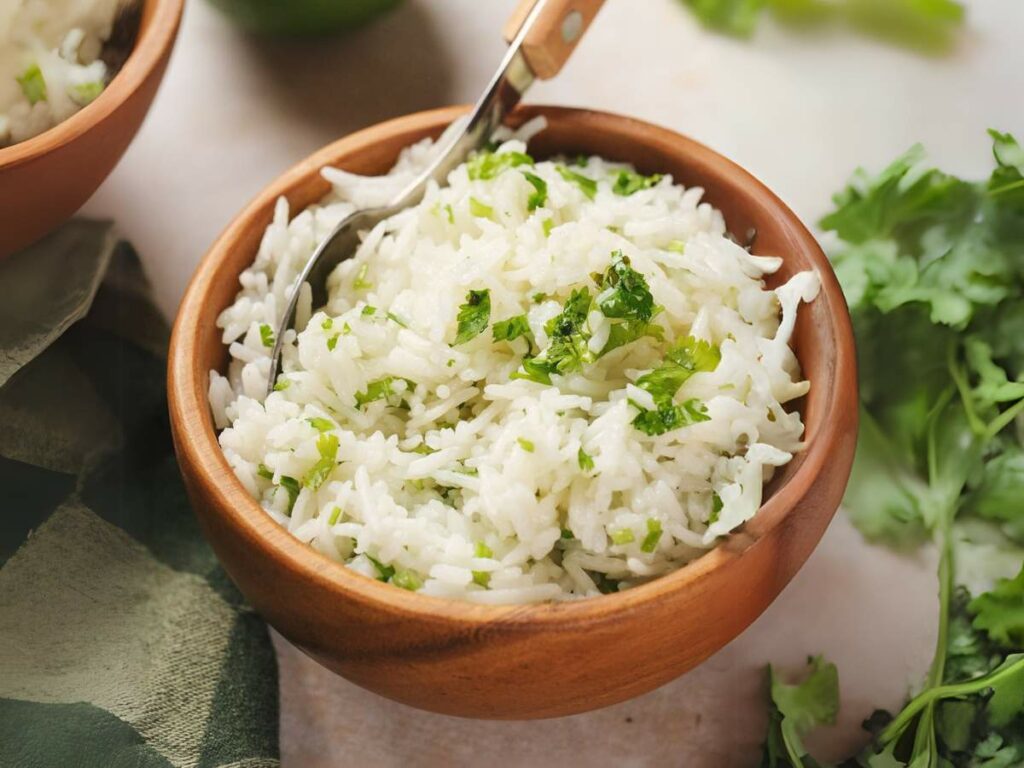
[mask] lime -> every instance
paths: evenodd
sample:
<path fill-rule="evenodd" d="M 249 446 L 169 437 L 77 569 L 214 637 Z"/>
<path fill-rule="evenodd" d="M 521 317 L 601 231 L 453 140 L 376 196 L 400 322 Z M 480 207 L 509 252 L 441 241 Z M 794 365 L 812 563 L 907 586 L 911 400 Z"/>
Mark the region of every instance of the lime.
<path fill-rule="evenodd" d="M 212 4 L 245 29 L 261 34 L 289 36 L 305 36 L 324 35 L 355 27 L 396 6 L 401 0 L 209 0 Z"/>

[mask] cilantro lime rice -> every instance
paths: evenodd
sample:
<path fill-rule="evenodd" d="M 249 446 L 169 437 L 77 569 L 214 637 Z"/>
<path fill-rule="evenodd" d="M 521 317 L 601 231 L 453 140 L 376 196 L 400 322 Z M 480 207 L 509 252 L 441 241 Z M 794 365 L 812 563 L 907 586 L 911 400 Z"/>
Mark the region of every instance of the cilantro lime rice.
<path fill-rule="evenodd" d="M 426 594 L 494 604 L 558 600 L 620 590 L 677 569 L 757 513 L 765 481 L 800 449 L 804 424 L 783 406 L 809 391 L 789 344 L 799 302 L 814 300 L 819 286 L 814 273 L 800 273 L 773 292 L 762 282 L 781 259 L 751 255 L 728 237 L 722 214 L 700 199 L 703 192 L 596 157 L 544 162 L 529 157 L 525 140 L 533 126 L 451 172 L 447 186 L 430 188 L 422 202 L 367 232 L 357 253 L 332 273 L 327 306 L 313 309 L 305 286 L 297 333 L 289 331 L 276 391 L 264 397 L 274 330 L 293 281 L 317 244 L 353 207 L 381 204 L 430 158 L 428 141 L 406 149 L 390 176 L 366 180 L 329 168 L 323 174 L 336 188 L 326 199 L 292 217 L 282 198 L 252 266 L 242 273 L 238 298 L 217 320 L 231 357 L 227 377 L 211 371 L 209 396 L 224 453 L 240 480 L 271 517 L 310 547 L 368 576 Z"/>
<path fill-rule="evenodd" d="M 97 97 L 105 87 L 109 74 L 107 66 L 99 57 L 103 44 L 109 37 L 121 0 L 6 0 L 0 3 L 0 147 L 30 138 L 65 120 Z"/>

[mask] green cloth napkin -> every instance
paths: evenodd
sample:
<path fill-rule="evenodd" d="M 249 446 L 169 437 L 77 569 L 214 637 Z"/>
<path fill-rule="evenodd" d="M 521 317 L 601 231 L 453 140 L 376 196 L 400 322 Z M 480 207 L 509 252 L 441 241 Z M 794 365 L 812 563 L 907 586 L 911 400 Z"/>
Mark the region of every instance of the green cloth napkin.
<path fill-rule="evenodd" d="M 278 694 L 276 661 L 266 625 L 246 606 L 202 538 L 184 492 L 170 438 L 164 385 L 167 325 L 154 306 L 139 261 L 129 245 L 115 242 L 109 223 L 76 220 L 28 250 L 0 262 L 0 570 L 0 766 L 162 767 L 166 766 L 259 768 L 278 765 Z"/>

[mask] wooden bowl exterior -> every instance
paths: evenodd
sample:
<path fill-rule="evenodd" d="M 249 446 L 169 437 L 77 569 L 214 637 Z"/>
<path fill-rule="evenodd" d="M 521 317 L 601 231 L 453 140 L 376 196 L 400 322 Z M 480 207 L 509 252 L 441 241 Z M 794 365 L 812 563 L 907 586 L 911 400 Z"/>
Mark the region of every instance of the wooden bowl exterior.
<path fill-rule="evenodd" d="M 62 223 L 81 207 L 113 169 L 132 140 L 148 110 L 164 73 L 180 21 L 184 0 L 145 0 L 135 45 L 124 65 L 97 99 L 58 125 L 31 139 L 0 149 L 0 259 L 41 238 Z"/>
<path fill-rule="evenodd" d="M 401 148 L 425 136 L 435 136 L 464 109 L 450 108 L 407 116 L 366 129 L 330 145 L 291 169 L 256 198 L 219 238 L 200 265 L 182 302 L 172 340 L 168 377 L 172 426 L 181 469 L 202 527 L 233 581 L 270 624 L 324 665 L 365 688 L 410 705 L 441 713 L 480 718 L 533 718 L 566 715 L 602 707 L 651 690 L 695 666 L 739 634 L 770 604 L 815 548 L 840 501 L 852 463 L 857 424 L 855 356 L 849 316 L 838 283 L 817 243 L 791 211 L 759 182 L 730 161 L 678 134 L 621 116 L 581 110 L 544 107 L 517 110 L 516 123 L 543 113 L 550 126 L 530 143 L 536 155 L 586 152 L 633 162 L 643 171 L 670 173 L 683 184 L 703 186 L 734 232 L 758 229 L 754 251 L 784 257 L 780 279 L 807 268 L 818 271 L 824 287 L 816 301 L 801 310 L 794 343 L 813 388 L 800 404 L 806 419 L 808 447 L 773 482 L 758 516 L 712 551 L 674 573 L 622 593 L 560 604 L 494 607 L 427 597 L 382 584 L 335 563 L 303 544 L 269 518 L 236 479 L 218 446 L 206 397 L 209 369 L 223 367 L 226 357 L 214 319 L 235 297 L 238 274 L 251 262 L 278 195 L 287 196 L 294 213 L 329 191 L 317 170 L 328 164 L 359 173 L 380 173 L 389 168 Z"/>

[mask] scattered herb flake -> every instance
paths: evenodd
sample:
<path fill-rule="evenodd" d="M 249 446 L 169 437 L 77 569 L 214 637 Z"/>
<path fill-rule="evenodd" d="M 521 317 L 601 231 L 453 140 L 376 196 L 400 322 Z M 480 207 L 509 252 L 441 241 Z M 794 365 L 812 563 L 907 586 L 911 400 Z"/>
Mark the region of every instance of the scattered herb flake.
<path fill-rule="evenodd" d="M 576 185 L 589 200 L 594 200 L 597 193 L 597 182 L 590 178 L 575 172 L 564 166 L 559 165 L 555 168 L 562 178 L 567 181 Z"/>
<path fill-rule="evenodd" d="M 491 308 L 489 288 L 480 290 L 471 290 L 467 293 L 466 302 L 461 305 L 457 317 L 458 326 L 457 334 L 452 346 L 460 345 L 474 338 L 484 331 L 489 324 Z"/>

